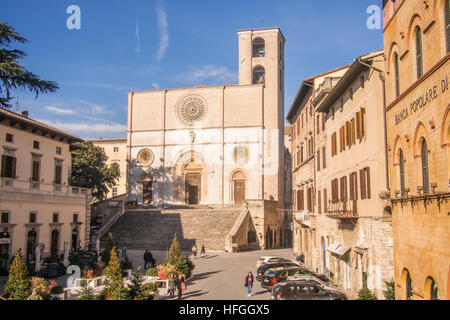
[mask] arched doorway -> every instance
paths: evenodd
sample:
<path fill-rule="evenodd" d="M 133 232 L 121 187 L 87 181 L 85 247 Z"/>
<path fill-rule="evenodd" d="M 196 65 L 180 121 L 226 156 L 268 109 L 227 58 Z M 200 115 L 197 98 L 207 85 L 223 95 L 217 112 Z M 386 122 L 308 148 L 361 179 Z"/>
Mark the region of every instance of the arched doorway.
<path fill-rule="evenodd" d="M 327 271 L 326 262 L 326 245 L 324 237 L 321 237 L 322 249 L 322 260 L 323 268 L 323 272 L 325 275 Z"/>
<path fill-rule="evenodd" d="M 35 249 L 37 245 L 37 234 L 35 230 L 30 230 L 27 235 L 27 250 L 26 254 L 27 262 L 31 262 L 31 261 L 35 260 Z"/>
<path fill-rule="evenodd" d="M 57 257 L 59 249 L 59 231 L 55 229 L 54 229 L 51 234 L 51 243 L 50 250 L 52 259 L 53 258 Z"/>
<path fill-rule="evenodd" d="M 186 204 L 193 205 L 200 204 L 201 198 L 201 190 L 202 166 L 196 162 L 192 161 L 184 167 L 185 189 L 185 200 Z"/>
<path fill-rule="evenodd" d="M 412 280 L 409 272 L 407 269 L 403 269 L 401 278 L 403 289 L 401 293 L 401 299 L 404 300 L 413 300 L 412 285 Z"/>
<path fill-rule="evenodd" d="M 153 199 L 153 177 L 150 175 L 146 175 L 141 179 L 142 185 L 142 200 L 144 205 L 148 205 L 152 203 Z"/>
<path fill-rule="evenodd" d="M 78 249 L 79 233 L 77 228 L 76 228 L 72 230 L 72 234 L 71 241 L 72 239 L 71 247 L 71 251 L 74 252 L 78 251 Z"/>
<path fill-rule="evenodd" d="M 239 205 L 240 204 L 244 203 L 245 199 L 246 189 L 246 180 L 245 176 L 243 172 L 239 170 L 235 172 L 232 176 L 233 196 L 234 203 Z"/>

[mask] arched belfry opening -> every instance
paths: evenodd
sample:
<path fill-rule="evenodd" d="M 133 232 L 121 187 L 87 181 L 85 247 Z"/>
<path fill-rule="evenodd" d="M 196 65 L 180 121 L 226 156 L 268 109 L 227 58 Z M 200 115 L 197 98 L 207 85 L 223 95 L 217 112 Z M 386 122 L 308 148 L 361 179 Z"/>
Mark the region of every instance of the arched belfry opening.
<path fill-rule="evenodd" d="M 258 37 L 253 40 L 253 57 L 265 57 L 265 40 L 260 37 Z"/>
<path fill-rule="evenodd" d="M 266 76 L 264 67 L 260 66 L 256 66 L 253 70 L 253 78 L 252 83 L 255 84 L 264 84 L 266 79 Z"/>

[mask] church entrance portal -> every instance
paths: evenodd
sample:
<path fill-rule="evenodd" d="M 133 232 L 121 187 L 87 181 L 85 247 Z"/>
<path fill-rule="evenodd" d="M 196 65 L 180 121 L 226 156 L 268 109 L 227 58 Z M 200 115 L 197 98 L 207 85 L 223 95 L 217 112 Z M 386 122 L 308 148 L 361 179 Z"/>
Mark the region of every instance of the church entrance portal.
<path fill-rule="evenodd" d="M 198 173 L 190 173 L 185 175 L 185 187 L 186 199 L 186 203 L 192 205 L 200 204 L 201 179 L 201 175 Z"/>

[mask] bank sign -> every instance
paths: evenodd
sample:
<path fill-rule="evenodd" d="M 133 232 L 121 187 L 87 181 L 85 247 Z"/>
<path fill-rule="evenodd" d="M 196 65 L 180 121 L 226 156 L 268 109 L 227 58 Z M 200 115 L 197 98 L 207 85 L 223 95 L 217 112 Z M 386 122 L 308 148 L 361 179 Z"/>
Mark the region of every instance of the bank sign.
<path fill-rule="evenodd" d="M 440 81 L 440 85 L 435 85 L 431 88 L 424 92 L 418 97 L 411 102 L 409 107 L 405 108 L 395 115 L 395 123 L 396 125 L 405 120 L 408 116 L 413 114 L 423 108 L 428 104 L 438 98 L 439 95 L 444 94 L 449 90 L 449 84 L 448 77 L 445 79 Z"/>

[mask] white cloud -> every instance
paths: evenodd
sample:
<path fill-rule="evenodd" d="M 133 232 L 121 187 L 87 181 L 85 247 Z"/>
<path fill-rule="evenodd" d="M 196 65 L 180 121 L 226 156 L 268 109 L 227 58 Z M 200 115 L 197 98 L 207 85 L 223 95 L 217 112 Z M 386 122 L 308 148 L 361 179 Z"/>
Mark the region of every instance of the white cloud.
<path fill-rule="evenodd" d="M 152 83 L 152 85 L 155 90 L 159 90 L 159 88 L 160 88 L 158 83 Z"/>
<path fill-rule="evenodd" d="M 135 36 L 136 34 L 137 47 L 135 48 L 135 52 L 138 53 L 142 52 L 141 51 L 140 41 L 139 26 L 138 21 L 136 21 L 136 32 Z"/>
<path fill-rule="evenodd" d="M 65 109 L 54 106 L 46 106 L 44 109 L 47 111 L 55 113 L 59 115 L 72 115 L 76 114 L 74 110 L 70 109 Z"/>
<path fill-rule="evenodd" d="M 71 99 L 76 103 L 81 104 L 89 107 L 90 109 L 90 113 L 93 114 L 104 114 L 108 112 L 106 112 L 106 108 L 104 105 L 98 104 L 92 102 L 79 99 Z"/>
<path fill-rule="evenodd" d="M 121 124 L 113 123 L 105 124 L 97 123 L 91 124 L 93 123 L 85 123 L 67 122 L 55 121 L 47 119 L 40 119 L 36 121 L 42 122 L 54 127 L 68 132 L 82 134 L 96 133 L 96 134 L 119 133 L 126 133 L 126 126 Z"/>
<path fill-rule="evenodd" d="M 179 74 L 175 78 L 175 80 L 186 84 L 202 84 L 202 82 L 213 83 L 217 84 L 222 83 L 227 83 L 236 82 L 238 76 L 236 72 L 230 71 L 227 67 L 223 66 L 211 65 L 192 65 L 188 67 L 188 70 Z"/>
<path fill-rule="evenodd" d="M 164 7 L 160 5 L 158 5 L 156 9 L 157 18 L 158 22 L 159 38 L 159 47 L 157 55 L 157 59 L 158 63 L 162 60 L 169 45 L 169 37 L 168 26 L 167 15 L 166 11 Z"/>
<path fill-rule="evenodd" d="M 113 84 L 96 82 L 63 82 L 60 84 L 74 86 L 78 86 L 92 88 L 107 89 L 121 91 L 126 91 L 130 90 L 130 87 L 122 86 Z"/>

